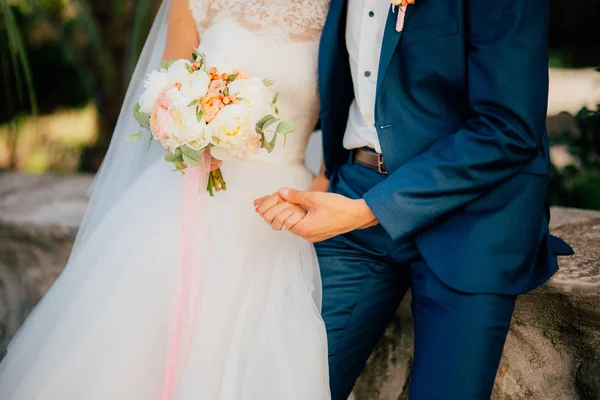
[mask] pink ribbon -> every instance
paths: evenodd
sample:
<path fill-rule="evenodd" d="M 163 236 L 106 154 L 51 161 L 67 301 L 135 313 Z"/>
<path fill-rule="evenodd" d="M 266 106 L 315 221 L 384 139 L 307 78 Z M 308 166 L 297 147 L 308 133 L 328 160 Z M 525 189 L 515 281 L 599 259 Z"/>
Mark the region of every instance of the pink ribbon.
<path fill-rule="evenodd" d="M 405 7 L 399 6 L 398 7 L 398 14 L 396 24 L 396 28 L 395 28 L 397 32 L 401 32 L 403 30 L 405 18 Z"/>
<path fill-rule="evenodd" d="M 204 210 L 206 201 L 206 186 L 210 162 L 210 152 L 206 151 L 200 159 L 201 166 L 188 166 L 183 176 L 182 189 L 182 204 L 180 250 L 180 266 L 178 272 L 176 294 L 172 315 L 173 319 L 169 332 L 169 339 L 165 370 L 161 393 L 160 400 L 172 400 L 176 396 L 184 374 L 196 319 L 201 267 L 201 261 L 203 241 Z"/>

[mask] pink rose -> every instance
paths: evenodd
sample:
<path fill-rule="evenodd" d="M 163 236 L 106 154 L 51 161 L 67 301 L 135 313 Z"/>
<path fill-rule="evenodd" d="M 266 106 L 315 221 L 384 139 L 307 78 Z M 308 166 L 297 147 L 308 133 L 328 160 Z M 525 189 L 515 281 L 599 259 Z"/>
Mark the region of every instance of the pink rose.
<path fill-rule="evenodd" d="M 159 96 L 156 101 L 156 107 L 160 108 L 165 109 L 165 110 L 169 108 L 172 102 L 170 98 L 166 95 L 166 90 L 164 90 Z"/>
<path fill-rule="evenodd" d="M 224 96 L 219 93 L 215 93 L 208 95 L 201 100 L 201 104 L 203 112 L 203 118 L 206 123 L 210 123 L 217 115 L 219 112 L 225 105 L 222 100 Z"/>

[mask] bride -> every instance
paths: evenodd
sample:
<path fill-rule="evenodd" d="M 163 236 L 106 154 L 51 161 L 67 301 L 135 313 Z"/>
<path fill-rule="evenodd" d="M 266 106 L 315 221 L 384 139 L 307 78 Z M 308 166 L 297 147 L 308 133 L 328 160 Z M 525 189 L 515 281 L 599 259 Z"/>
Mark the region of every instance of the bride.
<path fill-rule="evenodd" d="M 283 187 L 308 188 L 313 177 L 303 166 L 305 146 L 317 120 L 318 106 L 316 72 L 318 41 L 328 8 L 328 0 L 173 0 L 163 2 L 133 77 L 107 157 L 95 181 L 90 204 L 66 269 L 15 336 L 0 367 L 0 399 L 5 400 L 147 400 L 151 399 L 218 400 L 314 400 L 329 399 L 326 334 L 320 314 L 320 282 L 316 257 L 312 245 L 287 232 L 273 232 L 254 211 L 252 200 Z M 162 158 L 162 150 L 128 143 L 124 138 L 137 130 L 131 111 L 143 88 L 143 76 L 160 65 L 161 59 L 190 58 L 193 46 L 208 49 L 214 48 L 238 60 L 249 74 L 274 79 L 282 117 L 295 122 L 296 132 L 288 137 L 287 143 L 268 155 L 260 153 L 245 161 L 227 159 L 221 164 L 228 188 L 207 199 L 204 225 L 210 227 L 196 302 L 197 310 L 189 343 L 174 390 L 169 393 L 164 382 L 173 305 L 177 292 L 181 206 L 181 178 Z M 299 219 L 304 211 L 285 203 L 291 218 Z"/>

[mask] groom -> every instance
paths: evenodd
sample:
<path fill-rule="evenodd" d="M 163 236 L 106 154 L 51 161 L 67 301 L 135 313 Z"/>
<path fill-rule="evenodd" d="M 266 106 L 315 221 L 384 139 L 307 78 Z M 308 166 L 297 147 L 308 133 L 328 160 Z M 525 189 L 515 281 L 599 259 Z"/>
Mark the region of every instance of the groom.
<path fill-rule="evenodd" d="M 550 168 L 545 127 L 548 84 L 547 57 L 548 0 L 417 0 L 391 13 L 389 0 L 333 0 L 320 45 L 319 69 L 325 172 L 331 192 L 280 190 L 279 197 L 310 212 L 290 230 L 316 244 L 323 280 L 323 315 L 328 331 L 331 392 L 333 400 L 346 400 L 357 378 L 409 287 L 412 291 L 415 338 L 415 351 L 410 391 L 411 400 L 448 400 L 489 399 L 517 295 L 531 290 L 548 280 L 558 269 L 554 253 L 571 251 L 565 244 L 549 236 L 545 202 Z"/>

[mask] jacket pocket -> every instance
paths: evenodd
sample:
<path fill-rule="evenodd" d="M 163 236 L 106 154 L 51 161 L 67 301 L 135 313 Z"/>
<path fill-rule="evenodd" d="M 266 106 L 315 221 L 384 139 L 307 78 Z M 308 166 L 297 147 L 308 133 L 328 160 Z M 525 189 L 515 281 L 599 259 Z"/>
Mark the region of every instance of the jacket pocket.
<path fill-rule="evenodd" d="M 449 20 L 425 27 L 408 30 L 404 31 L 403 35 L 403 39 L 406 44 L 412 44 L 458 34 L 459 30 L 457 20 Z"/>

